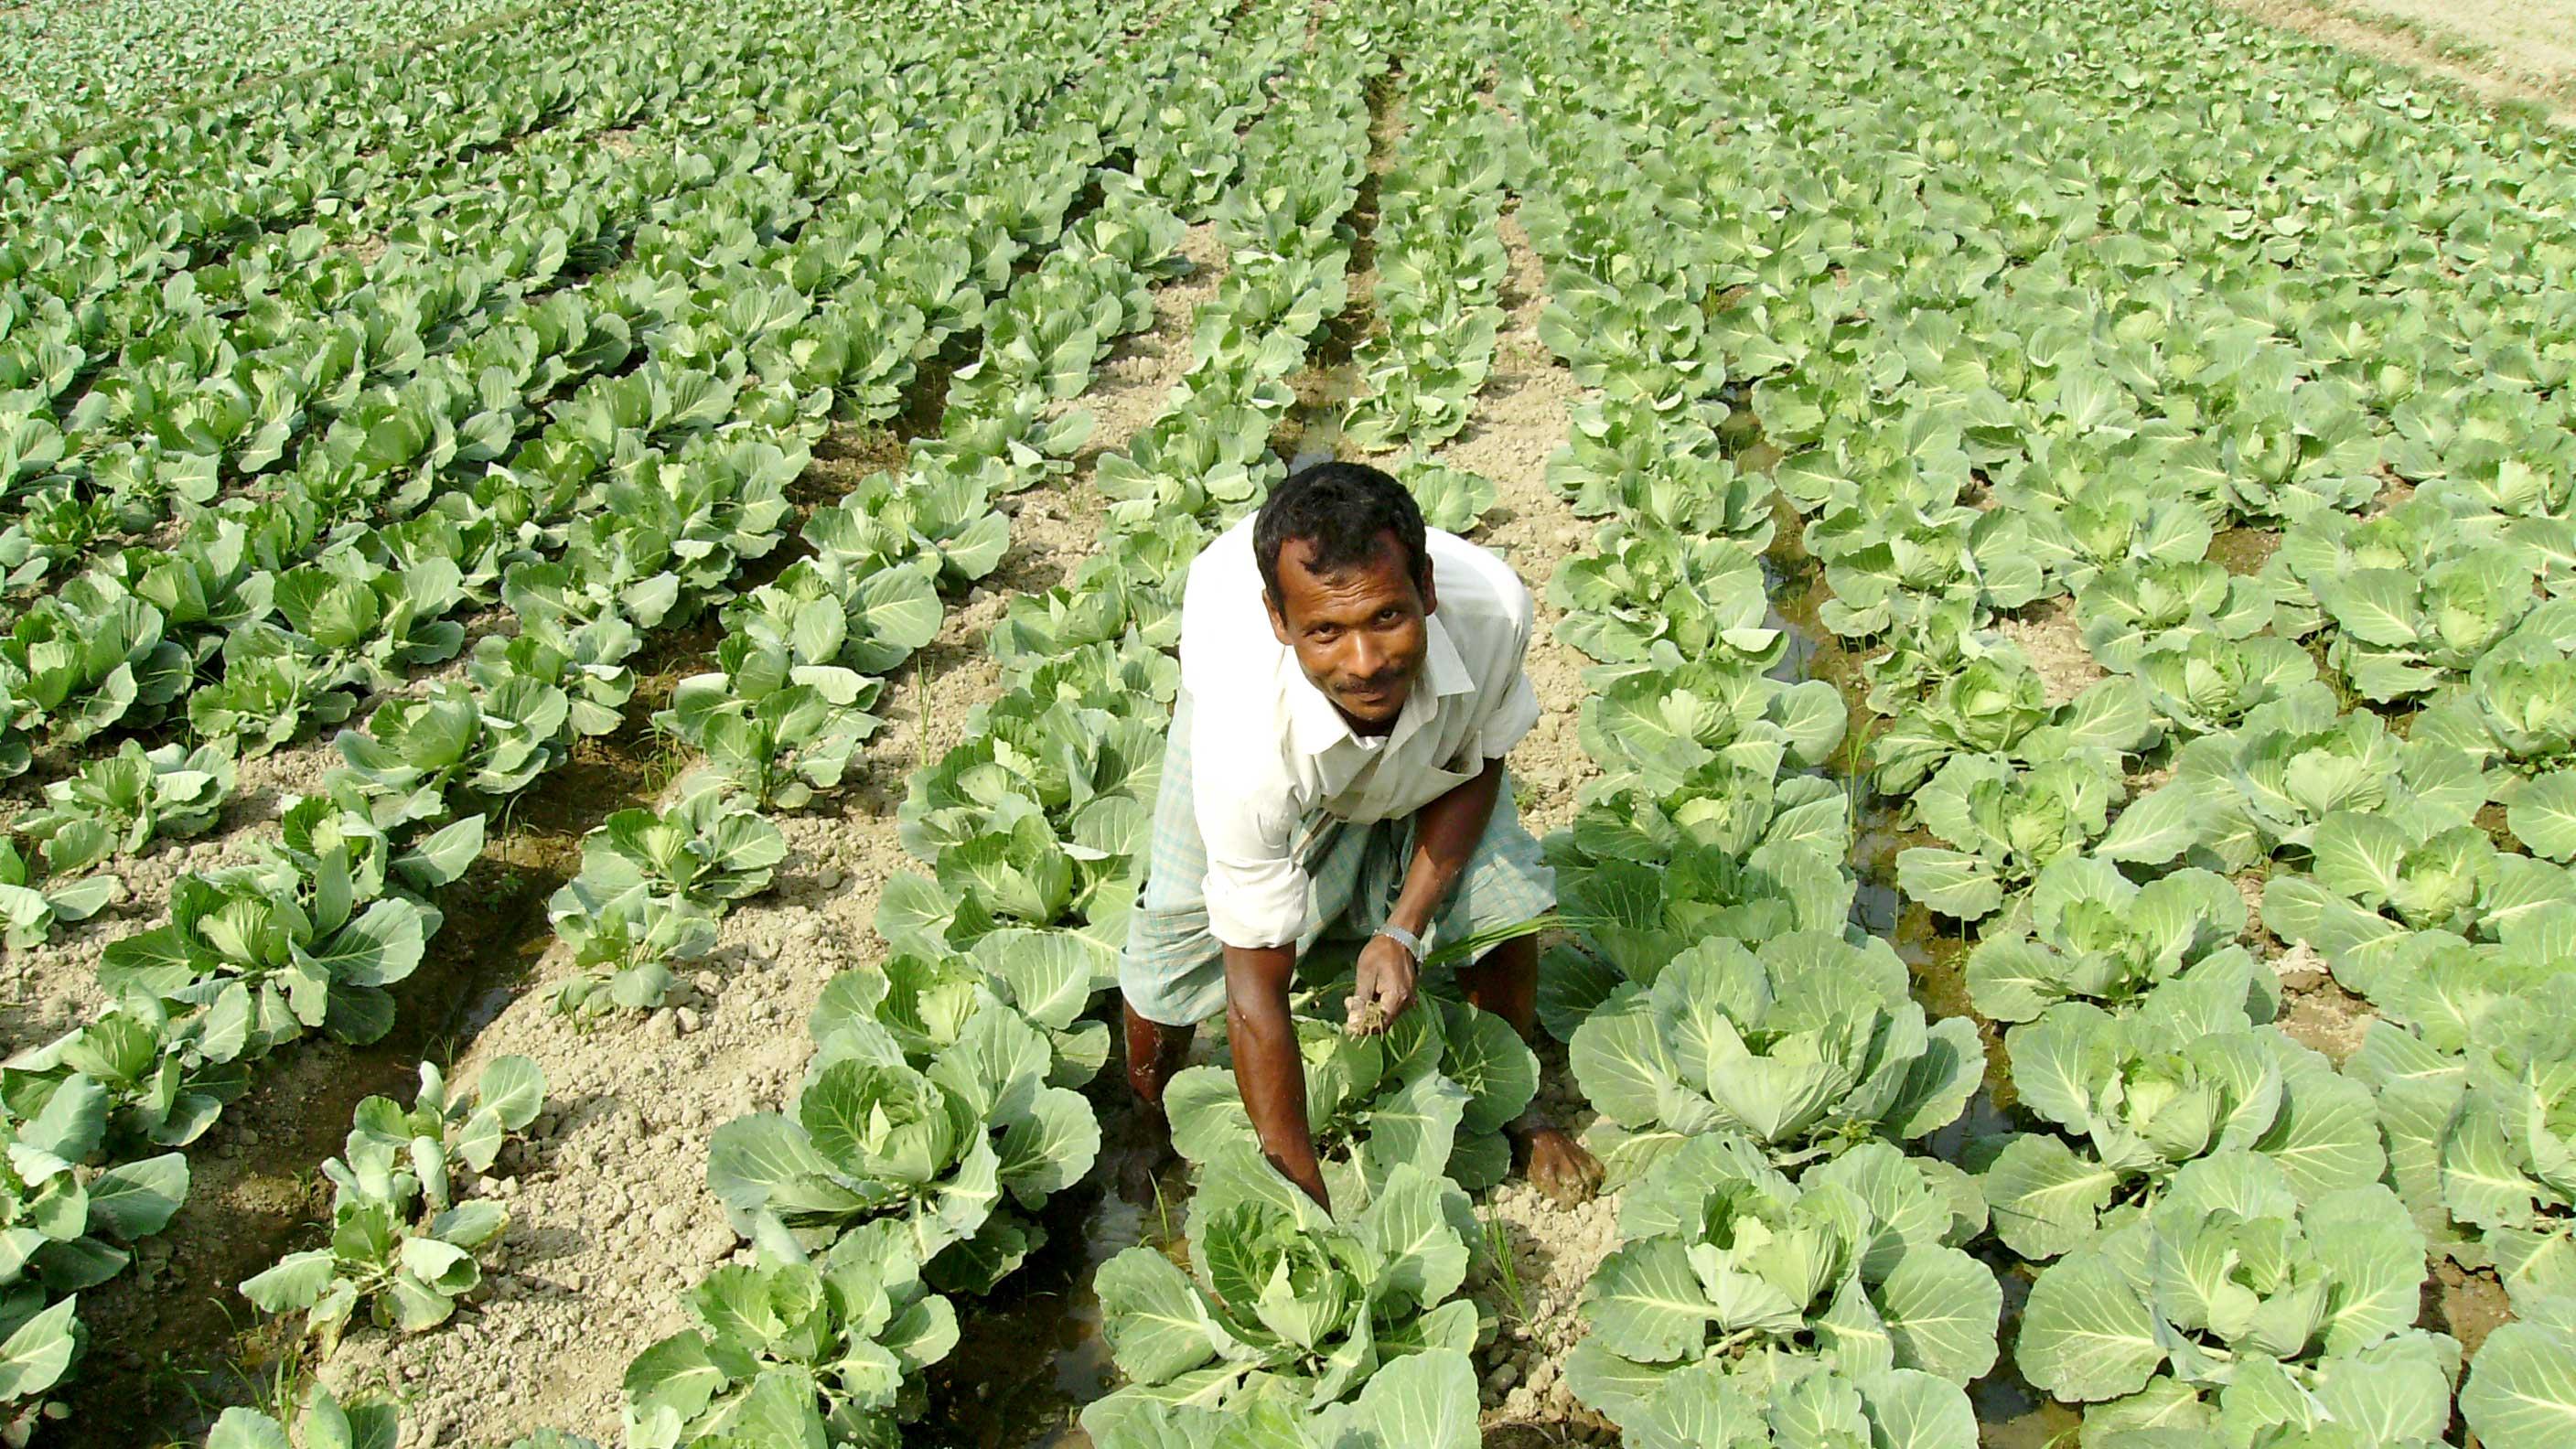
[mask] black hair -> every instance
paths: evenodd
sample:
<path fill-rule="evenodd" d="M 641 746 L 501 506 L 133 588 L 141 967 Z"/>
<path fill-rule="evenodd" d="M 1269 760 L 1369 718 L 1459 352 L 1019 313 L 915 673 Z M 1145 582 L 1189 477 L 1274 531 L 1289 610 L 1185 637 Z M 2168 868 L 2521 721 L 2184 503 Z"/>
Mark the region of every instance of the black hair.
<path fill-rule="evenodd" d="M 1290 540 L 1307 542 L 1311 550 L 1310 570 L 1329 574 L 1368 564 L 1377 557 L 1389 532 L 1406 555 L 1409 576 L 1427 592 L 1431 570 L 1424 522 L 1415 499 L 1399 481 L 1380 469 L 1359 463 L 1328 461 L 1304 468 L 1280 482 L 1261 506 L 1254 525 L 1253 547 L 1266 592 L 1274 604 L 1281 600 L 1279 553 Z"/>

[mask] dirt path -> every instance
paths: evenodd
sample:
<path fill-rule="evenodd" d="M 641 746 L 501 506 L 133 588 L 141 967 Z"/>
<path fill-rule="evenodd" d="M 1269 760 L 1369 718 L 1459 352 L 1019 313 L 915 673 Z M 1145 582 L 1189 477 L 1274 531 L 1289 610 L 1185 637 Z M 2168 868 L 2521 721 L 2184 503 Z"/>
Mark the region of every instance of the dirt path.
<path fill-rule="evenodd" d="M 2221 0 L 2225 4 L 2264 23 L 2415 70 L 2458 87 L 2490 105 L 2519 100 L 2540 108 L 2561 124 L 2576 127 L 2576 0 L 2310 0 Z"/>
<path fill-rule="evenodd" d="M 1012 548 L 998 573 L 947 618 L 937 641 L 887 689 L 886 723 L 844 791 L 821 810 L 779 818 L 790 848 L 775 889 L 726 916 L 718 949 L 695 973 L 690 1006 L 584 1027 L 550 1012 L 546 988 L 564 967 L 551 953 L 535 983 L 485 1028 L 459 1062 L 460 1076 L 514 1051 L 535 1057 L 550 1074 L 550 1106 L 532 1142 L 505 1155 L 499 1194 L 514 1216 L 488 1300 L 439 1333 L 395 1343 L 370 1333 L 353 1338 L 325 1368 L 325 1380 L 342 1389 L 382 1386 L 405 1398 L 406 1443 L 493 1445 L 544 1424 L 614 1440 L 621 1377 L 631 1356 L 681 1325 L 680 1299 L 704 1271 L 735 1253 L 737 1241 L 704 1183 L 705 1140 L 718 1123 L 789 1100 L 810 1050 L 804 1023 L 822 987 L 836 972 L 883 958 L 870 924 L 883 880 L 915 865 L 901 849 L 893 816 L 911 770 L 961 737 L 969 709 L 996 693 L 998 678 L 980 643 L 1012 593 L 1058 583 L 1093 545 L 1099 517 L 1090 460 L 1122 445 L 1162 408 L 1166 391 L 1188 366 L 1190 316 L 1213 291 L 1221 249 L 1203 226 L 1184 248 L 1203 270 L 1157 290 L 1155 327 L 1121 344 L 1082 403 L 1099 424 L 1074 475 L 1016 498 Z"/>
<path fill-rule="evenodd" d="M 1463 434 L 1433 454 L 1439 461 L 1491 478 L 1498 493 L 1481 538 L 1511 563 L 1538 596 L 1538 628 L 1525 665 L 1543 709 L 1541 721 L 1510 757 L 1525 822 L 1538 835 L 1572 824 L 1579 788 L 1600 773 L 1578 737 L 1585 658 L 1555 636 L 1560 611 L 1545 600 L 1549 579 L 1560 560 L 1590 552 L 1593 531 L 1546 482 L 1546 463 L 1567 437 L 1571 411 L 1587 394 L 1537 338 L 1536 322 L 1546 300 L 1545 270 L 1513 212 L 1506 212 L 1498 227 L 1511 261 L 1501 299 L 1506 310 L 1492 375 Z M 1508 1264 L 1477 1273 L 1470 1290 L 1498 1318 L 1498 1335 L 1478 1355 L 1491 1424 L 1548 1424 L 1551 1437 L 1568 1421 L 1589 1421 L 1558 1377 L 1562 1359 L 1580 1333 L 1576 1307 L 1594 1268 L 1615 1244 L 1615 1202 L 1607 1198 L 1567 1212 L 1515 1180 L 1491 1192 L 1478 1207 L 1508 1253 Z M 1563 1126 L 1578 1131 L 1589 1118 L 1556 1045 L 1542 1044 L 1542 1098 Z"/>
<path fill-rule="evenodd" d="M 2492 66 L 2561 88 L 2576 87 L 2576 4 L 2568 0 L 2341 0 L 2340 8 L 2427 33 L 2435 43 L 2454 41 L 2489 52 Z"/>

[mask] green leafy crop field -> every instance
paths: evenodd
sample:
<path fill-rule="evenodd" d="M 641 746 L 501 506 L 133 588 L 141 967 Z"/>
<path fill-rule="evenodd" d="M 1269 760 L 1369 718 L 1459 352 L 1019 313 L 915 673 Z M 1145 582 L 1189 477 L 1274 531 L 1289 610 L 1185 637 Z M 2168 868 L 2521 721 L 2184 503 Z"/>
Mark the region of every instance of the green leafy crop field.
<path fill-rule="evenodd" d="M 2011 1449 L 2561 1449 L 2576 1433 L 2576 177 L 2549 123 L 2193 0 L 1695 4 L 1682 0 L 609 1 L 432 12 L 271 3 L 21 7 L 0 23 L 0 794 L 0 1430 L 10 1444 L 694 1449 L 922 1445 Z M 1528 669 L 1546 710 L 1513 773 L 1557 876 L 1533 1047 L 1441 988 L 1383 1037 L 1345 1036 L 1333 961 L 1313 960 L 1295 998 L 1331 1212 L 1261 1159 L 1217 1040 L 1172 1085 L 1175 1163 L 1151 1155 L 1119 1073 L 1114 976 L 1175 693 L 1180 571 L 1297 463 L 1370 460 L 1519 570 L 1542 602 Z M 1608 1175 L 1599 1199 L 1560 1207 L 1517 1179 L 1502 1128 L 1536 1103 L 1577 1129 Z"/>

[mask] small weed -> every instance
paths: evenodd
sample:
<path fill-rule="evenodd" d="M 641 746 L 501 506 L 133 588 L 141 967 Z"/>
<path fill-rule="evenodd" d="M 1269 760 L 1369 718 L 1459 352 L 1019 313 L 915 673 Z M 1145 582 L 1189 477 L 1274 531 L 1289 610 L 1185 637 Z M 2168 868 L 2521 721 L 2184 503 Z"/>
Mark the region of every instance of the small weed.
<path fill-rule="evenodd" d="M 1496 1276 L 1515 1323 L 1525 1323 L 1528 1318 L 1523 1290 L 1518 1275 L 1517 1256 L 1513 1250 L 1506 1227 L 1501 1218 L 1489 1212 L 1485 1219 L 1487 1249 L 1496 1266 Z"/>

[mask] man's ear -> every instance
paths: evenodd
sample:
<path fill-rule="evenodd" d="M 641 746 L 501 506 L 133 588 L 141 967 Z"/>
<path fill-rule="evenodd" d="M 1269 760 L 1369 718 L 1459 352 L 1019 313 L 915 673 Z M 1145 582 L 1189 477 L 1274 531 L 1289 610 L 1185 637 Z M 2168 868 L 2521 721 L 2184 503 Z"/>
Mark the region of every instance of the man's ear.
<path fill-rule="evenodd" d="M 1426 567 L 1417 583 L 1417 589 L 1422 602 L 1423 613 L 1427 617 L 1436 612 L 1438 606 L 1435 581 L 1432 570 Z"/>
<path fill-rule="evenodd" d="M 1262 592 L 1265 610 L 1276 640 L 1284 646 L 1293 647 L 1293 642 L 1277 598 L 1271 591 L 1266 588 Z"/>

